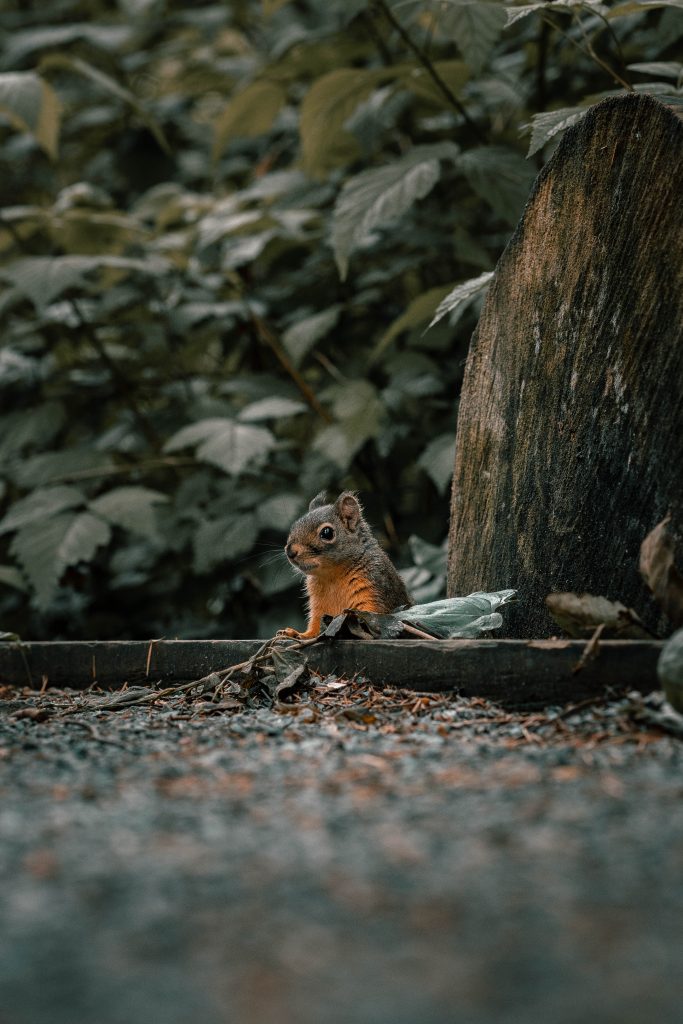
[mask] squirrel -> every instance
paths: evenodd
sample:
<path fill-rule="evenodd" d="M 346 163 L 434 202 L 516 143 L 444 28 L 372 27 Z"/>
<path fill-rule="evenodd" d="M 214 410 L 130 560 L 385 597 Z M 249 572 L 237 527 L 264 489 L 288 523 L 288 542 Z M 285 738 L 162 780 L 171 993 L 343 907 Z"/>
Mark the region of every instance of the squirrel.
<path fill-rule="evenodd" d="M 347 609 L 380 613 L 387 613 L 413 603 L 400 576 L 374 536 L 363 515 L 362 508 L 354 492 L 343 491 L 334 503 L 328 503 L 324 490 L 310 502 L 309 511 L 292 525 L 284 550 L 291 564 L 306 577 L 305 584 L 308 596 L 308 624 L 304 633 L 291 628 L 280 630 L 278 635 L 303 639 L 313 638 L 319 634 L 323 615 L 335 616 Z"/>

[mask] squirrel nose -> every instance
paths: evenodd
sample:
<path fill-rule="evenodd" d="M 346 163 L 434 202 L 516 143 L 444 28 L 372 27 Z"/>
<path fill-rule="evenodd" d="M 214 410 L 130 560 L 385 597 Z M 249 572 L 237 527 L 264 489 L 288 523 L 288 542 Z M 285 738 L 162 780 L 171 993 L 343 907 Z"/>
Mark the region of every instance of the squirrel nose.
<path fill-rule="evenodd" d="M 285 552 L 287 556 L 290 560 L 295 560 L 299 555 L 301 551 L 300 545 L 295 544 L 291 542 L 288 542 L 285 547 Z"/>

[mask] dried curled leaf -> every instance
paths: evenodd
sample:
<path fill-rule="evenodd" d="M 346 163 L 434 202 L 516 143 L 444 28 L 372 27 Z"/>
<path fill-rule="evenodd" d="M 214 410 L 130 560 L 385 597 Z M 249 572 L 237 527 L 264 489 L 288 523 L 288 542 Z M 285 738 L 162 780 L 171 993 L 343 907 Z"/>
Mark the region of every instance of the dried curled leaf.
<path fill-rule="evenodd" d="M 683 576 L 675 564 L 675 544 L 670 526 L 671 517 L 669 515 L 646 536 L 641 546 L 639 567 L 642 577 L 663 611 L 675 627 L 683 626 Z"/>
<path fill-rule="evenodd" d="M 598 626 L 604 626 L 602 637 L 610 635 L 622 639 L 643 639 L 651 636 L 635 611 L 616 601 L 611 601 L 604 597 L 594 595 L 562 592 L 549 594 L 544 601 L 554 621 L 573 638 L 590 638 Z"/>

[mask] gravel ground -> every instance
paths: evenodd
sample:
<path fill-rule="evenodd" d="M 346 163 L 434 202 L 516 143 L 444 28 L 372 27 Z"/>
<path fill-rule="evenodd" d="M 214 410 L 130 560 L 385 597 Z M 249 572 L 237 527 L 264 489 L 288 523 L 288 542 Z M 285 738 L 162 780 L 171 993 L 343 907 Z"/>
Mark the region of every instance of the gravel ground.
<path fill-rule="evenodd" d="M 683 927 L 683 742 L 637 717 L 644 703 L 635 696 L 533 712 L 509 712 L 482 700 L 384 690 L 331 678 L 293 696 L 291 703 L 225 700 L 218 706 L 181 696 L 116 712 L 96 709 L 101 696 L 51 690 L 43 695 L 0 687 L 0 824 L 3 892 L 0 927 L 0 1021 L 4 1024 L 222 1024 L 232 1021 L 249 1024 L 430 1024 L 438 1022 L 681 1022 L 683 987 L 680 962 Z"/>

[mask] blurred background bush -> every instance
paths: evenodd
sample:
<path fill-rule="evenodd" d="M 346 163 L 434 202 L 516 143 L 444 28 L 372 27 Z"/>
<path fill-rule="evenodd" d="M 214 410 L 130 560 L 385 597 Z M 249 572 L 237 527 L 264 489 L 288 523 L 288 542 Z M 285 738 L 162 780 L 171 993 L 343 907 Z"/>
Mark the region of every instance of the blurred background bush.
<path fill-rule="evenodd" d="M 490 273 L 517 222 L 536 173 L 564 130 L 597 98 L 635 87 L 681 102 L 681 1 L 511 3 L 392 0 L 249 0 L 208 4 L 159 0 L 4 2 L 0 74 L 0 628 L 29 638 L 260 637 L 303 621 L 298 583 L 281 554 L 288 526 L 320 489 L 359 489 L 369 518 L 420 601 L 441 596 L 459 387 L 468 344 Z"/>

